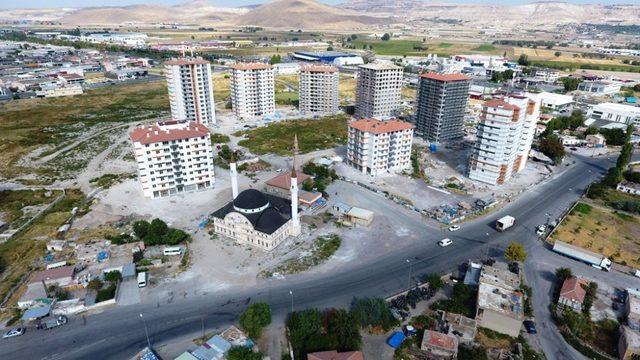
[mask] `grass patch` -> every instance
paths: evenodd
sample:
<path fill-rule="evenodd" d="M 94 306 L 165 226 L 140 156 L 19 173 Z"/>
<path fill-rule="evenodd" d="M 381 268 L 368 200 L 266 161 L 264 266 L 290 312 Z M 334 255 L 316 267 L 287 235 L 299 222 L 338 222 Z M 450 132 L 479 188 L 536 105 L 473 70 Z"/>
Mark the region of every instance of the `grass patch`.
<path fill-rule="evenodd" d="M 282 92 L 276 92 L 275 96 L 275 100 L 276 104 L 281 105 L 293 105 L 299 100 L 299 96 L 297 92 L 290 92 L 284 91 Z"/>
<path fill-rule="evenodd" d="M 438 44 L 438 47 L 443 49 L 452 47 L 453 45 L 452 43 L 442 42 Z"/>
<path fill-rule="evenodd" d="M 428 50 L 423 48 L 427 46 L 420 41 L 406 40 L 390 40 L 386 41 L 380 40 L 357 40 L 352 42 L 356 49 L 362 49 L 363 46 L 372 47 L 372 49 L 376 54 L 383 55 L 423 55 L 428 53 Z"/>
<path fill-rule="evenodd" d="M 498 49 L 493 45 L 491 44 L 483 44 L 479 46 L 472 49 L 472 50 L 476 51 L 485 52 L 494 51 Z"/>
<path fill-rule="evenodd" d="M 587 215 L 591 212 L 592 208 L 590 205 L 583 203 L 579 203 L 575 206 L 573 211 L 576 212 Z"/>
<path fill-rule="evenodd" d="M 567 61 L 536 60 L 531 62 L 531 66 L 546 67 L 561 70 L 568 70 L 572 71 L 578 69 L 625 72 L 640 73 L 640 66 L 635 66 L 623 64 L 610 64 L 588 63 L 573 62 Z"/>
<path fill-rule="evenodd" d="M 316 238 L 311 248 L 298 258 L 288 260 L 269 271 L 263 271 L 261 275 L 268 277 L 277 272 L 281 274 L 291 274 L 305 271 L 314 266 L 320 265 L 328 259 L 339 249 L 342 240 L 338 235 L 334 234 L 324 236 L 320 236 Z"/>
<path fill-rule="evenodd" d="M 39 189 L 41 190 L 15 190 L 17 191 L 8 190 L 0 191 L 0 219 L 9 224 L 19 219 L 25 215 L 24 208 L 30 206 L 46 205 L 61 195 L 61 191 L 54 191 Z"/>
<path fill-rule="evenodd" d="M 110 187 L 127 179 L 135 178 L 137 176 L 134 174 L 105 174 L 101 176 L 93 178 L 89 181 L 92 185 L 106 189 L 110 188 Z"/>
<path fill-rule="evenodd" d="M 223 134 L 217 133 L 213 133 L 210 137 L 212 145 L 213 144 L 226 143 L 230 141 L 230 140 L 229 136 Z"/>
<path fill-rule="evenodd" d="M 304 153 L 333 147 L 345 144 L 347 140 L 347 125 L 348 115 L 340 115 L 330 116 L 315 120 L 295 120 L 278 122 L 262 127 L 237 133 L 239 135 L 247 135 L 248 138 L 240 141 L 239 145 L 248 148 L 252 153 L 260 155 L 270 153 L 274 153 L 280 155 L 291 155 L 293 144 L 294 135 L 297 135 L 299 142 L 300 152 Z"/>

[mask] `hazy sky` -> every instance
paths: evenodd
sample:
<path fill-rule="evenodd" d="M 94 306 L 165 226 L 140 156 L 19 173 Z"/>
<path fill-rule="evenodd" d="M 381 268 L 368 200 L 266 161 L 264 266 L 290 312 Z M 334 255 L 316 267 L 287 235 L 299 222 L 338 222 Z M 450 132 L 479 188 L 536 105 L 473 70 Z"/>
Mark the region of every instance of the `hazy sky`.
<path fill-rule="evenodd" d="M 0 0 L 0 8 L 10 8 L 71 7 L 104 6 L 118 6 L 147 3 L 148 4 L 152 3 L 156 4 L 173 5 L 186 2 L 183 0 L 23 0 L 19 1 L 5 0 Z M 266 2 L 266 0 L 209 0 L 210 3 L 220 6 L 230 6 L 228 7 L 256 4 Z M 513 4 L 534 2 L 529 0 L 440 0 L 441 3 L 453 2 L 460 3 L 506 3 Z M 576 3 L 608 3 L 606 4 L 621 3 L 631 4 L 638 0 L 567 0 L 567 2 Z M 325 3 L 332 4 L 338 4 L 346 0 L 319 0 Z M 431 0 L 424 0 L 426 2 Z"/>

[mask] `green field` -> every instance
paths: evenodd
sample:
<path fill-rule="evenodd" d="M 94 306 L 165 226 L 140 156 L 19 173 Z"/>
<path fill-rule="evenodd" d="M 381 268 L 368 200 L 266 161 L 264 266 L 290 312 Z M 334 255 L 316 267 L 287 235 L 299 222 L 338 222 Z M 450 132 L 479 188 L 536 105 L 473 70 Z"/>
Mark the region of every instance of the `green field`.
<path fill-rule="evenodd" d="M 574 62 L 558 61 L 541 61 L 538 60 L 530 62 L 532 66 L 546 67 L 566 71 L 573 71 L 577 69 L 593 70 L 610 71 L 627 72 L 640 73 L 640 66 L 636 66 L 621 64 L 607 64 L 585 63 Z"/>
<path fill-rule="evenodd" d="M 473 51 L 484 52 L 492 52 L 497 50 L 497 49 L 494 45 L 490 44 L 483 44 L 479 46 L 472 49 Z"/>
<path fill-rule="evenodd" d="M 254 154 L 262 154 L 273 153 L 289 157 L 292 153 L 294 135 L 297 135 L 299 142 L 300 152 L 305 153 L 337 146 L 345 144 L 347 139 L 347 125 L 348 115 L 338 115 L 312 120 L 295 120 L 283 121 L 247 131 L 236 133 L 236 135 L 247 135 L 249 139 L 241 140 L 238 144 L 247 148 Z"/>

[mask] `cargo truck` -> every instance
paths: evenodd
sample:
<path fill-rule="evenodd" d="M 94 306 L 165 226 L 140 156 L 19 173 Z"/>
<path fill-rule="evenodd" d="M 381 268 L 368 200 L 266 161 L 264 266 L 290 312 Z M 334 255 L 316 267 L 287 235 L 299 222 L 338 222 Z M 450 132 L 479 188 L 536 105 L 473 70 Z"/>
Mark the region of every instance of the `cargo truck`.
<path fill-rule="evenodd" d="M 511 227 L 515 224 L 515 218 L 511 216 L 505 216 L 497 220 L 495 226 L 496 230 L 501 232 L 506 230 Z"/>
<path fill-rule="evenodd" d="M 59 316 L 55 318 L 53 318 L 40 322 L 40 323 L 37 328 L 47 330 L 61 326 L 67 323 L 68 320 L 66 316 L 62 315 Z"/>
<path fill-rule="evenodd" d="M 583 249 L 561 241 L 557 241 L 554 243 L 553 250 L 556 252 L 571 258 L 581 261 L 599 269 L 609 271 L 612 264 L 611 260 L 600 254 Z"/>

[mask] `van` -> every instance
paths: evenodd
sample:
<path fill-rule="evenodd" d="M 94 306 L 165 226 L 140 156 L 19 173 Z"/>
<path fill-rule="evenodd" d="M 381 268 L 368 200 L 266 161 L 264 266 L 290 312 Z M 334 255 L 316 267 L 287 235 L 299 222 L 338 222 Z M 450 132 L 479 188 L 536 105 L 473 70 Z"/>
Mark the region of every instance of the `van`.
<path fill-rule="evenodd" d="M 163 255 L 166 256 L 177 255 L 181 255 L 182 253 L 182 249 L 179 247 L 168 247 L 163 249 Z"/>
<path fill-rule="evenodd" d="M 147 285 L 147 273 L 145 272 L 139 272 L 137 276 L 138 286 L 139 288 L 146 287 Z"/>
<path fill-rule="evenodd" d="M 438 243 L 439 246 L 443 247 L 451 245 L 454 242 L 451 239 L 447 238 L 440 240 Z"/>

